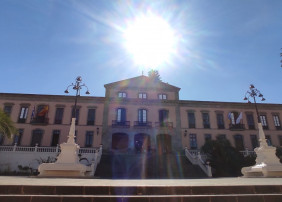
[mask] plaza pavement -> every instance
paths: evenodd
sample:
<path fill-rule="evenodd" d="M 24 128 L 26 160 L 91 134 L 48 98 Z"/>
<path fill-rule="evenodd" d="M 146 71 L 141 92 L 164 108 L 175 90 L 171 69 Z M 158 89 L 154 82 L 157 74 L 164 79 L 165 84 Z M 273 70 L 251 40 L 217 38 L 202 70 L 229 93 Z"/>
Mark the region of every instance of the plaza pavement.
<path fill-rule="evenodd" d="M 43 185 L 50 186 L 109 186 L 145 186 L 232 186 L 255 185 L 282 185 L 282 178 L 245 178 L 241 177 L 233 178 L 218 178 L 196 179 L 163 179 L 135 180 L 122 180 L 100 179 L 89 179 L 60 178 L 40 178 L 36 177 L 14 176 L 0 176 L 0 185 L 22 185 L 45 186 Z"/>

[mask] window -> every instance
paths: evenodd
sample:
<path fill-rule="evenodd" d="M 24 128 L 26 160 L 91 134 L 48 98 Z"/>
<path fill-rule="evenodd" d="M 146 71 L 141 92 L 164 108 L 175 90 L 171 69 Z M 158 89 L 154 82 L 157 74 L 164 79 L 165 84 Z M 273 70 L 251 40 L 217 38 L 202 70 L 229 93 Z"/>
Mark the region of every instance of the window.
<path fill-rule="evenodd" d="M 162 126 L 166 123 L 168 122 L 168 112 L 170 111 L 166 110 L 159 110 L 159 118 L 160 126 Z"/>
<path fill-rule="evenodd" d="M 3 110 L 5 114 L 6 113 L 9 117 L 11 115 L 12 107 L 12 105 L 5 105 Z"/>
<path fill-rule="evenodd" d="M 22 107 L 21 107 L 19 116 L 18 123 L 25 123 L 27 118 L 28 112 L 28 107 L 24 106 Z"/>
<path fill-rule="evenodd" d="M 205 134 L 205 142 L 210 141 L 212 139 L 211 134 Z"/>
<path fill-rule="evenodd" d="M 118 95 L 119 98 L 126 98 L 127 97 L 127 93 L 123 92 L 119 92 Z"/>
<path fill-rule="evenodd" d="M 75 124 L 78 125 L 79 119 L 79 111 L 80 111 L 77 107 L 76 110 L 75 117 L 76 119 Z M 74 106 L 72 109 L 72 117 L 74 117 Z"/>
<path fill-rule="evenodd" d="M 231 125 L 235 125 L 237 120 L 239 116 L 239 113 L 237 112 L 229 112 L 228 117 L 229 121 L 230 119 Z"/>
<path fill-rule="evenodd" d="M 87 124 L 88 125 L 95 125 L 95 111 L 97 110 L 93 109 L 88 109 Z"/>
<path fill-rule="evenodd" d="M 195 116 L 194 112 L 188 112 L 188 122 L 189 128 L 196 128 L 195 121 Z"/>
<path fill-rule="evenodd" d="M 277 130 L 278 128 L 278 130 L 281 129 L 281 127 L 280 120 L 278 115 L 273 115 L 274 123 L 274 124 Z"/>
<path fill-rule="evenodd" d="M 147 110 L 145 109 L 139 109 L 138 112 L 138 122 L 141 123 L 146 123 L 147 121 Z"/>
<path fill-rule="evenodd" d="M 221 134 L 217 136 L 216 139 L 220 141 L 225 140 L 226 140 L 226 135 L 225 134 Z"/>
<path fill-rule="evenodd" d="M 251 129 L 255 129 L 254 118 L 253 119 L 253 114 L 247 114 L 247 118 L 248 128 Z"/>
<path fill-rule="evenodd" d="M 266 115 L 260 115 L 261 125 L 262 123 L 263 129 L 268 129 L 268 127 Z"/>
<path fill-rule="evenodd" d="M 5 137 L 3 133 L 0 133 L 0 145 L 3 145 Z"/>
<path fill-rule="evenodd" d="M 93 142 L 93 136 L 94 132 L 92 131 L 86 131 L 86 136 L 85 147 L 91 147 Z"/>
<path fill-rule="evenodd" d="M 210 128 L 209 114 L 207 113 L 202 113 L 203 123 L 204 128 Z"/>
<path fill-rule="evenodd" d="M 53 130 L 53 133 L 51 145 L 53 147 L 57 146 L 59 143 L 60 130 Z"/>
<path fill-rule="evenodd" d="M 160 100 L 166 100 L 167 99 L 167 95 L 165 94 L 159 94 L 158 97 Z"/>
<path fill-rule="evenodd" d="M 147 99 L 147 94 L 145 93 L 139 93 L 138 96 L 139 99 Z"/>
<path fill-rule="evenodd" d="M 190 149 L 197 149 L 197 141 L 196 134 L 190 134 Z"/>
<path fill-rule="evenodd" d="M 268 146 L 272 146 L 272 142 L 271 137 L 270 135 L 266 135 L 266 137 L 265 135 L 266 141 L 268 145 Z"/>
<path fill-rule="evenodd" d="M 117 122 L 118 123 L 125 123 L 126 119 L 126 109 L 122 108 L 118 108 L 117 111 L 117 120 L 116 118 Z"/>
<path fill-rule="evenodd" d="M 40 129 L 36 129 L 32 131 L 32 136 L 31 145 L 32 147 L 36 146 L 37 143 L 39 147 L 41 144 L 41 142 L 43 134 L 43 130 Z"/>
<path fill-rule="evenodd" d="M 250 135 L 252 147 L 254 150 L 257 146 L 258 148 L 258 140 L 256 135 Z"/>
<path fill-rule="evenodd" d="M 56 108 L 55 119 L 54 123 L 57 124 L 62 124 L 63 115 L 64 111 L 64 108 Z"/>
<path fill-rule="evenodd" d="M 19 146 L 21 144 L 21 140 L 23 135 L 24 129 L 20 129 L 19 128 L 18 133 L 17 135 L 14 135 L 13 141 L 13 145 L 17 144 Z"/>
<path fill-rule="evenodd" d="M 218 129 L 224 129 L 225 128 L 224 125 L 224 121 L 223 114 L 219 113 L 220 114 L 216 114 L 217 118 Z"/>
<path fill-rule="evenodd" d="M 243 151 L 244 150 L 244 146 L 243 137 L 242 135 L 234 135 L 235 143 L 235 148 L 239 151 Z"/>
<path fill-rule="evenodd" d="M 279 140 L 279 146 L 282 146 L 282 135 L 280 135 L 278 136 Z"/>

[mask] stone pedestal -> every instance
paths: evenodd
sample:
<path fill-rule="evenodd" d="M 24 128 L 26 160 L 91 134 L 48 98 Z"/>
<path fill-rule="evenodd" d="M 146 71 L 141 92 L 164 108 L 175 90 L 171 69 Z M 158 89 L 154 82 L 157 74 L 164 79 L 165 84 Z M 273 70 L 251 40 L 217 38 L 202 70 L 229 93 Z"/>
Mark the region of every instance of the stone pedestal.
<path fill-rule="evenodd" d="M 241 168 L 243 169 L 241 171 L 245 178 L 246 177 L 282 177 L 282 165 L 279 160 L 275 153 L 276 153 L 276 148 L 268 145 L 266 141 L 263 129 L 261 123 L 258 124 L 259 132 L 259 136 L 260 146 L 261 147 L 255 148 L 254 152 L 255 150 L 257 156 L 256 160 L 256 164 L 253 166 Z"/>
<path fill-rule="evenodd" d="M 40 165 L 39 164 L 38 171 L 40 172 L 39 176 L 49 176 L 70 177 L 83 177 L 91 174 L 93 169 L 93 166 L 86 166 L 82 164 L 79 163 L 78 153 L 79 149 L 79 146 L 75 143 L 74 139 L 75 129 L 75 118 L 72 118 L 72 121 L 70 129 L 67 143 L 63 143 L 59 146 L 61 147 L 61 152 L 57 158 L 57 161 L 54 163 L 44 163 Z"/>

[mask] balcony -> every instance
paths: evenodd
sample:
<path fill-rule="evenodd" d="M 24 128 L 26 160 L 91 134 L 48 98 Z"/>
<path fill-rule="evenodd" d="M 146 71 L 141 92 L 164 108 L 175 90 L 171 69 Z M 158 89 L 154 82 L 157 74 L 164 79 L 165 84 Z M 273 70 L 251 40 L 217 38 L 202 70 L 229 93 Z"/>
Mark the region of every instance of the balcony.
<path fill-rule="evenodd" d="M 152 122 L 144 122 L 134 121 L 134 128 L 151 128 L 152 126 Z"/>
<path fill-rule="evenodd" d="M 173 122 L 155 122 L 155 127 L 160 127 L 173 128 Z"/>
<path fill-rule="evenodd" d="M 229 124 L 229 129 L 235 131 L 240 131 L 245 130 L 245 124 Z"/>
<path fill-rule="evenodd" d="M 117 128 L 130 128 L 130 121 L 122 121 L 112 120 L 112 127 Z"/>
<path fill-rule="evenodd" d="M 41 117 L 37 117 L 33 119 L 30 121 L 30 124 L 39 125 L 45 125 L 49 124 L 49 118 Z"/>

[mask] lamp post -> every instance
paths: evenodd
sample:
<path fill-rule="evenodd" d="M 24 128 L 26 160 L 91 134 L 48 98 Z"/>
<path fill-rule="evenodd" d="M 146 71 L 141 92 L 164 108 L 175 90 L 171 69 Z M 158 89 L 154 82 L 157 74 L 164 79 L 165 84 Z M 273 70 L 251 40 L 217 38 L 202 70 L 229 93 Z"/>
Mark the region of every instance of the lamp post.
<path fill-rule="evenodd" d="M 81 76 L 79 76 L 76 78 L 76 82 L 71 84 L 71 85 L 70 84 L 64 92 L 67 94 L 69 93 L 68 89 L 71 87 L 72 87 L 72 89 L 76 91 L 75 102 L 74 109 L 74 113 L 72 114 L 72 118 L 76 118 L 76 111 L 78 96 L 80 96 L 80 89 L 81 91 L 82 87 L 85 87 L 87 90 L 85 94 L 89 95 L 90 93 L 87 86 L 85 84 L 81 84 L 82 80 Z"/>
<path fill-rule="evenodd" d="M 84 84 L 81 84 L 82 80 L 81 76 L 78 76 L 76 79 L 75 83 L 70 84 L 64 92 L 67 93 L 69 93 L 69 88 L 72 87 L 72 89 L 76 91 L 75 100 L 75 104 L 73 110 L 74 110 L 72 114 L 72 121 L 70 130 L 68 138 L 67 143 L 71 143 L 74 144 L 75 142 L 75 130 L 76 114 L 77 102 L 78 98 L 80 95 L 80 91 L 84 86 L 87 89 L 86 92 L 87 95 L 91 94 L 90 93 L 87 86 L 83 83 Z"/>
<path fill-rule="evenodd" d="M 254 103 L 257 117 L 259 134 L 259 138 L 260 146 L 254 149 L 255 152 L 257 156 L 256 159 L 256 163 L 254 166 L 246 167 L 242 167 L 241 171 L 245 178 L 246 177 L 281 177 L 282 175 L 282 166 L 280 162 L 275 153 L 276 152 L 276 148 L 268 145 L 266 141 L 265 136 L 260 118 L 258 108 L 257 109 L 256 97 L 260 97 L 263 102 L 265 99 L 258 89 L 255 88 L 253 84 L 251 84 L 249 88 L 250 90 L 246 92 L 244 99 L 244 100 L 248 100 L 248 103 L 251 103 L 250 98 L 252 98 Z"/>
<path fill-rule="evenodd" d="M 261 99 L 261 101 L 265 101 L 265 99 L 261 93 L 257 88 L 256 89 L 252 83 L 249 88 L 250 90 L 246 92 L 244 99 L 244 100 L 248 100 L 248 103 L 251 103 L 250 99 L 252 98 L 253 100 L 256 112 L 257 119 L 258 123 L 259 134 L 259 138 L 260 146 L 265 145 L 267 144 L 263 130 L 259 113 L 257 106 L 256 97 L 262 98 Z"/>

